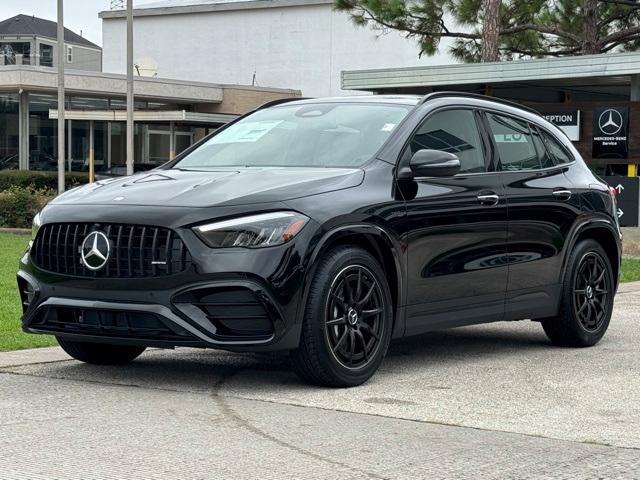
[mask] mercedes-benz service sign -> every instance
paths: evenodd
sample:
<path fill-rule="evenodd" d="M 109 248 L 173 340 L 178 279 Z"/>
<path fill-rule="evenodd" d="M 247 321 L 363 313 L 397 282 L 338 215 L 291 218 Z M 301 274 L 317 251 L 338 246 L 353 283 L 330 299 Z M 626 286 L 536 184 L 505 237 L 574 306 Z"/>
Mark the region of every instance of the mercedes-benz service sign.
<path fill-rule="evenodd" d="M 593 131 L 592 158 L 628 158 L 628 146 L 629 116 L 628 107 L 606 107 L 594 109 L 593 122 Z"/>

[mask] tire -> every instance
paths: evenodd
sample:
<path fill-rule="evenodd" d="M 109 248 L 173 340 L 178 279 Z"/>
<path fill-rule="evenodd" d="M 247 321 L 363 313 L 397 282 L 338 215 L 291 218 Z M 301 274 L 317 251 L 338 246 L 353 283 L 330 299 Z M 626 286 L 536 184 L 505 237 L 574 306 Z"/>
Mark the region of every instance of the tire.
<path fill-rule="evenodd" d="M 117 345 L 74 341 L 66 339 L 60 337 L 56 337 L 59 344 L 66 353 L 75 359 L 86 363 L 100 365 L 120 365 L 128 363 L 136 358 L 145 351 L 146 347 L 139 346 Z"/>
<path fill-rule="evenodd" d="M 603 337 L 608 327 L 612 314 L 615 289 L 613 270 L 607 255 L 601 245 L 594 240 L 588 239 L 579 242 L 575 247 L 568 261 L 563 283 L 560 310 L 558 316 L 541 320 L 544 331 L 554 345 L 572 347 L 588 347 L 597 344 Z"/>
<path fill-rule="evenodd" d="M 294 367 L 301 378 L 315 385 L 333 387 L 352 387 L 364 383 L 378 370 L 390 343 L 393 321 L 393 308 L 390 290 L 383 270 L 376 260 L 365 250 L 350 246 L 340 246 L 328 252 L 322 257 L 312 280 L 303 319 L 302 333 L 299 348 L 291 353 Z"/>

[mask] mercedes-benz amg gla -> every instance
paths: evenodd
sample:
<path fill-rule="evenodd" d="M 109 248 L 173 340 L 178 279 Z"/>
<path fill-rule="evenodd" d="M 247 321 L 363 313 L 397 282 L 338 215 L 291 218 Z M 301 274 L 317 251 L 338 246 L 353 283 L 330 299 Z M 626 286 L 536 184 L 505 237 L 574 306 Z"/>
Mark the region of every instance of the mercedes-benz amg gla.
<path fill-rule="evenodd" d="M 225 126 L 156 170 L 78 187 L 56 198 L 35 218 L 33 243 L 21 259 L 18 281 L 24 307 L 23 326 L 27 332 L 55 335 L 63 349 L 76 359 L 95 364 L 119 364 L 133 360 L 147 347 L 205 347 L 235 351 L 290 351 L 296 368 L 307 381 L 328 386 L 353 386 L 365 382 L 378 369 L 392 339 L 445 328 L 496 321 L 530 319 L 539 322 L 553 344 L 580 347 L 595 345 L 603 336 L 610 321 L 620 268 L 621 240 L 613 192 L 589 170 L 577 150 L 560 130 L 527 108 L 490 98 L 456 93 L 437 93 L 426 96 L 378 96 L 273 102 Z"/>

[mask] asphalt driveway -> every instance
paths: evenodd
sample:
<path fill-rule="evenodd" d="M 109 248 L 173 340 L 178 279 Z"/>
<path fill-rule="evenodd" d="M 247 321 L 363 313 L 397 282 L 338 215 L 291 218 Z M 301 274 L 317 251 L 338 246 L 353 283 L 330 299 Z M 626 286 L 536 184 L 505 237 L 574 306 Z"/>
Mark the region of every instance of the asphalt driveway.
<path fill-rule="evenodd" d="M 347 390 L 320 389 L 302 385 L 290 370 L 286 357 L 246 355 L 201 350 L 149 351 L 127 367 L 95 367 L 68 360 L 58 348 L 0 354 L 0 479 L 53 478 L 163 478 L 197 479 L 244 478 L 640 478 L 640 284 L 626 284 L 621 288 L 610 330 L 601 344 L 592 349 L 563 349 L 550 346 L 538 324 L 531 322 L 503 323 L 445 331 L 394 343 L 381 371 L 366 386 Z"/>

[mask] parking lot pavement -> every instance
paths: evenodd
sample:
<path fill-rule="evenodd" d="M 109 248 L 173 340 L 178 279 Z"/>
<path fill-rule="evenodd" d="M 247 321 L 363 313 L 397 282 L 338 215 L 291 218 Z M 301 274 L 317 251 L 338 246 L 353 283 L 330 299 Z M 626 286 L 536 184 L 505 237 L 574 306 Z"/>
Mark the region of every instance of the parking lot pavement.
<path fill-rule="evenodd" d="M 95 367 L 64 359 L 56 349 L 0 354 L 0 478 L 473 478 L 640 478 L 640 284 L 623 286 L 617 300 L 614 315 L 607 337 L 596 347 L 588 349 L 561 349 L 550 346 L 538 324 L 531 322 L 503 323 L 445 331 L 394 343 L 381 371 L 365 386 L 346 390 L 323 389 L 305 386 L 291 372 L 286 357 L 191 350 L 149 351 L 127 367 Z"/>

